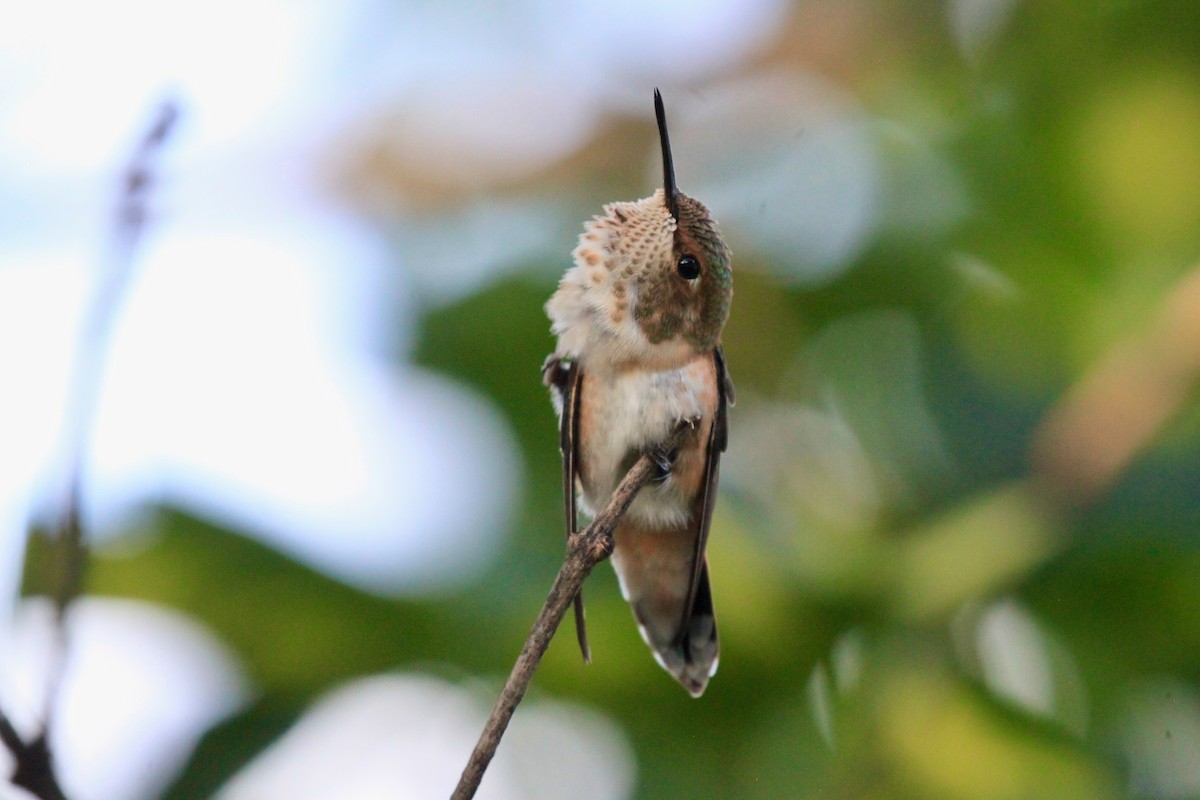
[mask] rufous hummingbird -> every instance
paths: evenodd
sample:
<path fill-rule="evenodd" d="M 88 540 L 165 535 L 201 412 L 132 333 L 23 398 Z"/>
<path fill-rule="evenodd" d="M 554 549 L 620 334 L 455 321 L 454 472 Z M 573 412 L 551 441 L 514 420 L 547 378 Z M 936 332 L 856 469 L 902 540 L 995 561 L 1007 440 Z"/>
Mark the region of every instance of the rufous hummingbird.
<path fill-rule="evenodd" d="M 717 486 L 719 459 L 727 440 L 726 408 L 734 399 L 721 348 L 721 333 L 729 313 L 732 295 L 730 252 L 706 206 L 677 190 L 661 93 L 654 93 L 664 172 L 664 187 L 642 201 L 610 203 L 585 226 L 568 269 L 546 307 L 558 345 L 542 369 L 561 423 L 565 507 L 568 535 L 577 529 L 577 504 L 591 516 L 604 508 L 621 479 L 643 453 L 651 452 L 659 468 L 655 481 L 641 490 L 614 532 L 613 563 L 624 595 L 655 658 L 692 695 L 699 698 L 717 667 L 718 643 L 705 551 Z M 577 632 L 585 660 L 590 660 L 581 595 L 574 601 Z M 691 427 L 675 451 L 663 452 L 660 445 L 681 421 Z"/>

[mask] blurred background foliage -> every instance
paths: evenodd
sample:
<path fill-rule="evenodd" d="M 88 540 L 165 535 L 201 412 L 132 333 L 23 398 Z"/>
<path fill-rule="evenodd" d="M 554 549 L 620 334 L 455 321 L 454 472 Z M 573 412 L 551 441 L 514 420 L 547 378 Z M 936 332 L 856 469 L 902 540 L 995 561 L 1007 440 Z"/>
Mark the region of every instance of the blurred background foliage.
<path fill-rule="evenodd" d="M 387 240 L 411 293 L 395 307 L 398 334 L 379 349 L 397 368 L 432 370 L 487 399 L 517 445 L 518 490 L 496 551 L 471 578 L 428 591 L 391 594 L 353 586 L 194 509 L 163 507 L 95 548 L 86 579 L 89 594 L 143 600 L 181 611 L 210 629 L 242 662 L 254 699 L 206 734 L 164 795 L 173 799 L 208 797 L 255 760 L 330 690 L 355 678 L 392 672 L 431 675 L 470 689 L 481 709 L 506 675 L 563 555 L 557 430 L 537 368 L 554 345 L 542 307 L 565 267 L 582 221 L 606 202 L 648 196 L 658 182 L 650 87 L 664 87 L 681 187 L 710 205 L 735 253 L 735 306 L 723 340 L 738 396 L 709 553 L 723 647 L 720 670 L 702 701 L 690 701 L 650 659 L 606 566 L 587 585 L 594 664 L 581 665 L 570 630 L 560 632 L 535 680 L 532 700 L 563 701 L 606 719 L 631 756 L 627 781 L 582 797 L 693 798 L 928 798 L 932 800 L 1200 797 L 1200 435 L 1193 390 L 1200 367 L 1200 64 L 1200 6 L 1174 2 L 971 0 L 928 2 L 812 0 L 747 6 L 761 31 L 719 18 L 693 45 L 713 44 L 701 72 L 638 67 L 606 75 L 610 99 L 558 148 L 539 154 L 509 124 L 484 153 L 461 144 L 489 140 L 489 110 L 521 102 L 528 87 L 498 79 L 482 105 L 461 107 L 447 88 L 442 122 L 476 129 L 437 148 L 423 116 L 431 95 L 386 97 L 330 137 L 316 161 L 327 197 Z M 556 35 L 503 14 L 498 34 L 519 41 Z M 524 122 L 530 130 L 560 114 L 552 96 Z M 474 486 L 447 485 L 442 503 L 472 504 Z M 36 593 L 41 557 L 34 546 L 26 559 L 26 591 Z M 646 15 L 669 44 L 677 20 Z M 746 42 L 739 50 L 722 44 L 723 25 Z M 466 757 L 470 739 L 456 741 L 447 762 Z M 394 726 L 421 728 L 427 720 L 395 718 Z M 524 770 L 554 769 L 526 754 Z M 377 3 L 379 28 L 396 24 Z M 551 786 L 524 797 L 563 797 Z"/>

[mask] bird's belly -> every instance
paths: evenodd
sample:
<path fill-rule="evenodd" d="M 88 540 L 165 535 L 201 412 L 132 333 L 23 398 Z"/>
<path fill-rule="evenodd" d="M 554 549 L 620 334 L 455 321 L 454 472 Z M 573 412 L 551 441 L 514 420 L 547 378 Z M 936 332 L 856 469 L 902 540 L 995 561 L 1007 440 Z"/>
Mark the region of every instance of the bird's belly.
<path fill-rule="evenodd" d="M 715 370 L 711 358 L 700 357 L 678 370 L 655 372 L 633 370 L 605 375 L 585 373 L 580 410 L 580 455 L 581 499 L 584 510 L 593 515 L 608 503 L 616 486 L 641 453 L 663 441 L 680 420 L 696 420 L 695 432 L 685 437 L 680 446 L 668 480 L 644 488 L 627 512 L 632 521 L 655 528 L 681 528 L 688 523 L 692 502 L 703 478 L 706 444 L 717 400 Z"/>

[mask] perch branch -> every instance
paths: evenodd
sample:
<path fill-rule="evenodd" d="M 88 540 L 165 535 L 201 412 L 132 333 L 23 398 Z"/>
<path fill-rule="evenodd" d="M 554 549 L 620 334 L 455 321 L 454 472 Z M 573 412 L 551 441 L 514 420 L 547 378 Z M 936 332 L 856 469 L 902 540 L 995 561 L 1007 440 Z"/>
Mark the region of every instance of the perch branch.
<path fill-rule="evenodd" d="M 618 486 L 608 504 L 585 530 L 569 538 L 567 555 L 463 772 L 451 800 L 468 800 L 474 796 L 515 710 L 523 698 L 534 674 L 555 632 L 591 570 L 613 552 L 613 531 L 638 493 L 653 477 L 657 467 L 652 456 L 643 454 L 628 472 Z M 685 422 L 679 424 L 662 444 L 664 450 L 674 450 L 691 426 Z"/>

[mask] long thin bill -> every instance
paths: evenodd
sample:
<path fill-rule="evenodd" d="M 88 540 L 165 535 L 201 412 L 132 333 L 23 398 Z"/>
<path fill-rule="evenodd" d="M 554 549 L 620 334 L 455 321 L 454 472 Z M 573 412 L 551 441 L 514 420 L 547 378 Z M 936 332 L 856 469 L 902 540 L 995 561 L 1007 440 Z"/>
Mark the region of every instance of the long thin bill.
<path fill-rule="evenodd" d="M 673 162 L 662 97 L 660 91 L 656 88 L 654 92 L 655 109 L 662 151 L 664 175 L 664 191 L 668 208 L 672 216 L 678 219 L 678 206 L 677 201 L 678 191 L 675 180 Z"/>

